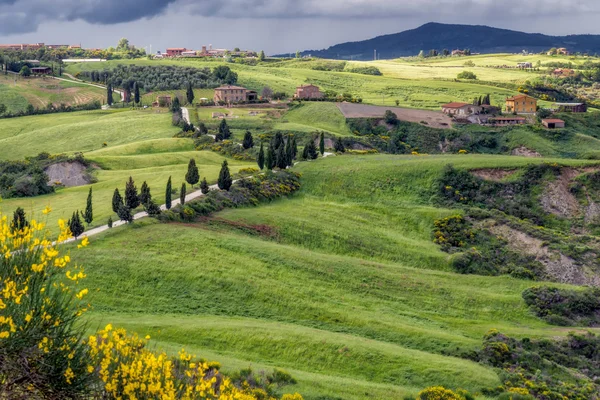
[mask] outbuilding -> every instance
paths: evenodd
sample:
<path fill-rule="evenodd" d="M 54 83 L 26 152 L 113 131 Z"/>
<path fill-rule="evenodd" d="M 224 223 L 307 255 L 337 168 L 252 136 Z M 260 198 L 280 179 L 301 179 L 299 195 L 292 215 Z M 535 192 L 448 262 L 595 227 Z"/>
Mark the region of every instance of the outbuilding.
<path fill-rule="evenodd" d="M 31 73 L 34 75 L 47 75 L 52 73 L 52 68 L 48 67 L 35 67 L 31 68 Z"/>
<path fill-rule="evenodd" d="M 477 106 L 473 104 L 458 102 L 455 102 L 442 105 L 442 112 L 448 115 L 453 116 L 469 116 L 475 114 L 481 113 L 483 109 L 481 106 Z"/>
<path fill-rule="evenodd" d="M 565 123 L 563 120 L 559 119 L 544 119 L 543 118 L 542 123 L 546 128 L 550 129 L 554 129 L 565 128 Z"/>

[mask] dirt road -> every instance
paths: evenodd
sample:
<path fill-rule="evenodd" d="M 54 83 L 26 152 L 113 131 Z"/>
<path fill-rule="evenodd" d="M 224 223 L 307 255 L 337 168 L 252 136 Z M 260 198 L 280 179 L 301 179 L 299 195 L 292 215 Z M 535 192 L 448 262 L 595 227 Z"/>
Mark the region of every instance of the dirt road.
<path fill-rule="evenodd" d="M 377 106 L 352 103 L 338 103 L 337 106 L 346 118 L 372 118 L 383 117 L 386 110 L 390 110 L 396 114 L 399 120 L 408 122 L 417 123 L 434 128 L 443 129 L 448 129 L 452 128 L 452 121 L 450 117 L 441 112 L 424 110 L 412 109 L 397 107 Z"/>

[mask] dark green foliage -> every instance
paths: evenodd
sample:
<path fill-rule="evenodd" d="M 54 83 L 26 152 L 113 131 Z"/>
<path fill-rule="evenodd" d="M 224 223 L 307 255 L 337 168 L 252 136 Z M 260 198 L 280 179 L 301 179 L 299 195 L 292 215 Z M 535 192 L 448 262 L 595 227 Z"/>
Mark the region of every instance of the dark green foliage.
<path fill-rule="evenodd" d="M 161 210 L 159 206 L 152 200 L 151 200 L 144 206 L 146 211 L 150 217 L 156 217 L 160 215 L 161 214 Z"/>
<path fill-rule="evenodd" d="M 6 161 L 0 161 L 0 197 L 4 198 L 27 197 L 32 197 L 47 194 L 54 192 L 54 187 L 49 185 L 49 179 L 44 170 L 47 167 L 56 163 L 67 161 L 73 161 L 73 159 L 65 155 L 61 155 L 51 156 L 47 153 L 41 153 L 37 156 L 33 157 L 29 157 L 24 160 Z M 86 163 L 85 162 L 81 156 L 82 163 Z"/>
<path fill-rule="evenodd" d="M 244 149 L 249 149 L 253 147 L 254 147 L 253 137 L 252 136 L 251 132 L 247 130 L 245 133 L 243 140 L 242 145 Z"/>
<path fill-rule="evenodd" d="M 113 226 L 113 222 L 112 217 L 109 217 L 107 222 L 107 226 L 110 228 L 114 227 Z"/>
<path fill-rule="evenodd" d="M 246 385 L 254 389 L 260 389 L 265 392 L 268 398 L 274 398 L 278 397 L 276 391 L 284 386 L 293 385 L 297 383 L 295 379 L 290 374 L 285 371 L 275 369 L 272 373 L 268 374 L 263 371 L 257 375 L 251 368 L 246 368 L 232 374 L 231 377 L 232 382 L 238 387 Z"/>
<path fill-rule="evenodd" d="M 463 79 L 472 80 L 476 80 L 477 78 L 477 77 L 473 72 L 469 71 L 463 71 L 457 75 L 457 79 Z"/>
<path fill-rule="evenodd" d="M 347 72 L 361 74 L 366 75 L 381 76 L 382 74 L 380 70 L 376 67 L 370 66 L 366 67 L 361 67 L 345 68 L 344 71 Z"/>
<path fill-rule="evenodd" d="M 22 67 L 20 71 L 20 75 L 24 77 L 29 77 L 31 74 L 31 69 L 26 65 Z"/>
<path fill-rule="evenodd" d="M 298 148 L 297 143 L 296 136 L 292 136 L 292 147 L 293 155 L 292 159 L 296 159 L 297 157 L 298 152 Z"/>
<path fill-rule="evenodd" d="M 171 112 L 176 113 L 181 113 L 181 105 L 178 97 L 176 95 L 172 102 L 170 109 Z"/>
<path fill-rule="evenodd" d="M 192 105 L 195 97 L 192 85 L 189 81 L 186 86 L 186 96 L 188 104 Z"/>
<path fill-rule="evenodd" d="M 543 119 L 549 118 L 552 114 L 553 113 L 552 110 L 544 108 L 540 108 L 536 113 L 536 115 L 539 121 L 540 121 Z"/>
<path fill-rule="evenodd" d="M 288 136 L 285 147 L 287 166 L 293 166 L 293 162 L 295 157 L 293 143 L 293 138 L 292 136 Z"/>
<path fill-rule="evenodd" d="M 207 182 L 206 177 L 202 180 L 200 187 L 201 191 L 204 194 L 206 194 L 210 191 L 209 186 Z"/>
<path fill-rule="evenodd" d="M 275 151 L 276 150 L 280 148 L 279 147 L 284 145 L 284 140 L 283 135 L 281 132 L 277 132 L 274 136 L 271 141 L 271 145 Z"/>
<path fill-rule="evenodd" d="M 117 212 L 118 217 L 119 216 L 120 220 L 124 221 L 128 223 L 132 223 L 133 221 L 133 217 L 132 213 L 131 208 L 126 205 L 122 205 Z"/>
<path fill-rule="evenodd" d="M 325 141 L 324 132 L 321 132 L 319 139 L 319 152 L 323 155 L 325 151 Z"/>
<path fill-rule="evenodd" d="M 222 119 L 217 133 L 215 136 L 215 141 L 220 141 L 229 139 L 231 136 L 231 132 L 229 127 L 225 119 Z"/>
<path fill-rule="evenodd" d="M 80 217 L 80 213 L 81 212 L 78 211 L 74 212 L 71 219 L 69 219 L 68 224 L 70 230 L 72 234 L 75 238 L 79 237 L 84 231 L 85 229 Z"/>
<path fill-rule="evenodd" d="M 197 129 L 199 134 L 201 135 L 205 135 L 208 134 L 208 129 L 204 123 L 203 122 L 199 122 Z"/>
<path fill-rule="evenodd" d="M 535 399 L 588 399 L 597 398 L 600 394 L 600 387 L 596 378 L 600 373 L 600 337 L 591 333 L 581 334 L 572 333 L 565 339 L 554 340 L 550 339 L 534 340 L 526 338 L 522 340 L 511 338 L 492 329 L 484 338 L 483 347 L 479 354 L 480 362 L 501 369 L 500 379 L 504 386 L 497 388 L 484 390 L 482 394 L 496 396 L 510 388 L 526 388 Z"/>
<path fill-rule="evenodd" d="M 334 149 L 336 152 L 343 153 L 345 152 L 345 147 L 343 143 L 343 141 L 341 137 L 336 137 L 334 143 Z"/>
<path fill-rule="evenodd" d="M 265 166 L 265 160 L 264 147 L 262 141 L 261 144 L 259 152 L 257 158 L 257 165 L 258 165 L 260 170 L 263 170 Z"/>
<path fill-rule="evenodd" d="M 140 205 L 140 200 L 138 196 L 138 192 L 134 182 L 131 176 L 130 177 L 126 184 L 125 193 L 125 204 L 132 210 L 136 208 Z"/>
<path fill-rule="evenodd" d="M 276 163 L 276 156 L 275 151 L 272 145 L 268 145 L 267 153 L 265 159 L 265 166 L 267 170 L 271 170 L 275 167 Z"/>
<path fill-rule="evenodd" d="M 185 204 L 185 200 L 187 192 L 187 188 L 185 183 L 182 183 L 181 189 L 180 192 L 180 204 Z"/>
<path fill-rule="evenodd" d="M 13 219 L 11 225 L 11 227 L 14 232 L 19 231 L 29 226 L 29 223 L 26 217 L 26 214 L 23 208 L 19 207 L 14 211 L 13 215 Z"/>
<path fill-rule="evenodd" d="M 386 110 L 385 114 L 384 115 L 384 120 L 386 124 L 391 125 L 397 125 L 399 121 L 397 115 L 393 112 L 390 110 Z"/>
<path fill-rule="evenodd" d="M 113 92 L 113 88 L 111 83 L 110 82 L 107 86 L 107 103 L 110 107 L 113 103 L 113 97 L 112 99 Z"/>
<path fill-rule="evenodd" d="M 170 176 L 166 186 L 166 191 L 165 195 L 166 203 L 166 208 L 167 210 L 171 209 L 172 203 L 172 183 L 171 178 Z"/>
<path fill-rule="evenodd" d="M 119 209 L 124 203 L 119 191 L 118 188 L 116 188 L 113 195 L 112 202 L 112 208 L 113 212 L 117 213 Z"/>
<path fill-rule="evenodd" d="M 134 102 L 137 104 L 139 104 L 141 100 L 139 86 L 137 82 L 134 82 L 133 88 L 134 94 Z"/>
<path fill-rule="evenodd" d="M 288 165 L 288 158 L 287 154 L 285 150 L 285 146 L 281 145 L 277 150 L 276 157 L 276 166 L 281 169 L 286 169 Z"/>
<path fill-rule="evenodd" d="M 563 289 L 552 287 L 539 286 L 526 289 L 523 293 L 523 298 L 525 302 L 539 317 L 544 319 L 550 323 L 563 326 L 581 326 L 594 327 L 600 325 L 600 288 L 586 288 L 581 290 Z"/>
<path fill-rule="evenodd" d="M 302 158 L 306 160 L 313 160 L 318 158 L 318 155 L 314 140 L 310 139 L 306 144 L 303 151 L 303 155 Z"/>
<path fill-rule="evenodd" d="M 192 187 L 199 182 L 200 176 L 199 178 L 199 173 L 198 168 L 194 159 L 190 159 L 188 166 L 188 169 L 185 178 L 186 182 L 190 184 Z"/>
<path fill-rule="evenodd" d="M 93 214 L 92 193 L 92 188 L 90 188 L 87 199 L 86 208 L 84 214 L 84 219 L 85 221 L 88 225 L 92 223 L 93 219 Z"/>
<path fill-rule="evenodd" d="M 222 167 L 219 174 L 218 181 L 218 185 L 219 189 L 229 191 L 230 188 L 232 184 L 232 179 L 228 165 L 227 160 L 223 160 Z"/>
<path fill-rule="evenodd" d="M 152 200 L 152 197 L 150 189 L 146 181 L 144 181 L 141 187 L 139 196 L 139 200 L 142 205 L 146 205 L 148 202 Z"/>

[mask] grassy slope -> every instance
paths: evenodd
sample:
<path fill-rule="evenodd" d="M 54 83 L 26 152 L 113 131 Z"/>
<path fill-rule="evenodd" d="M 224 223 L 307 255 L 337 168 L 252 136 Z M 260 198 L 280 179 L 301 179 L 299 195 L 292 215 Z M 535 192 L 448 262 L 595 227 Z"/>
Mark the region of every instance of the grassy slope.
<path fill-rule="evenodd" d="M 288 112 L 280 122 L 275 124 L 275 129 L 287 130 L 305 132 L 313 132 L 316 130 L 323 130 L 333 134 L 346 135 L 351 134 L 346 124 L 345 118 L 334 103 L 327 103 L 309 102 L 301 105 Z"/>
<path fill-rule="evenodd" d="M 251 365 L 289 368 L 300 381 L 298 388 L 311 400 L 325 394 L 347 399 L 395 398 L 433 383 L 476 390 L 498 383 L 495 371 L 453 356 L 479 348 L 482 335 L 491 327 L 519 336 L 554 336 L 566 334 L 566 330 L 551 327 L 530 315 L 521 298 L 521 291 L 533 283 L 504 277 L 459 276 L 449 271 L 447 256 L 431 243 L 430 231 L 433 219 L 456 211 L 433 208 L 429 200 L 436 177 L 448 162 L 460 167 L 519 167 L 538 160 L 513 157 L 463 156 L 414 157 L 383 156 L 337 157 L 296 166 L 303 175 L 303 190 L 291 199 L 256 208 L 228 210 L 210 224 L 168 225 L 144 223 L 112 232 L 93 240 L 92 246 L 74 255 L 75 261 L 86 266 L 95 307 L 92 317 L 93 324 L 113 322 L 152 336 L 169 349 L 189 348 L 199 354 L 222 360 L 228 370 Z M 277 231 L 275 239 L 251 234 L 227 225 L 229 220 L 251 225 L 267 224 Z"/>

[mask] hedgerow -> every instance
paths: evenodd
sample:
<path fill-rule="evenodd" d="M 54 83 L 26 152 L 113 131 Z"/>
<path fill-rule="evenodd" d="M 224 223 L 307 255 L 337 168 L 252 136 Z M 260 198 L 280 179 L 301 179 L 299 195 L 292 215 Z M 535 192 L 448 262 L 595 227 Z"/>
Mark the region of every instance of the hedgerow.
<path fill-rule="evenodd" d="M 555 325 L 570 326 L 587 326 L 591 327 L 600 325 L 600 288 L 586 288 L 581 290 L 563 289 L 552 287 L 539 286 L 526 289 L 522 295 L 526 303 L 538 316 Z"/>

